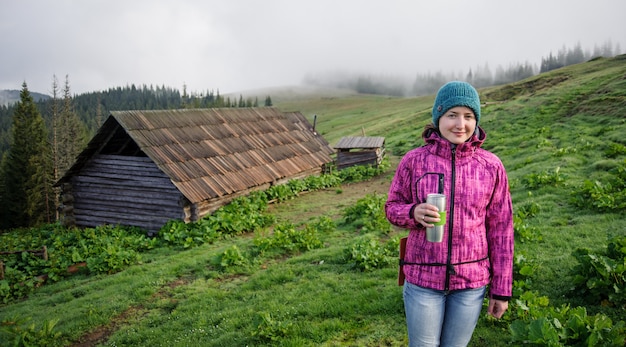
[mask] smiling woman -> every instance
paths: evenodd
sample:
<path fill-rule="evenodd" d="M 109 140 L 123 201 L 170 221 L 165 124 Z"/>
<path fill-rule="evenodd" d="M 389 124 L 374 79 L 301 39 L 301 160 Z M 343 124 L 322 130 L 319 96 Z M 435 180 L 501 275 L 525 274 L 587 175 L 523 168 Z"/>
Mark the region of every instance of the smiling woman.
<path fill-rule="evenodd" d="M 400 267 L 405 277 L 403 295 L 410 346 L 463 346 L 469 343 L 481 312 L 484 294 L 488 293 L 489 302 L 487 313 L 499 320 L 507 309 L 512 293 L 513 276 L 512 271 L 514 242 L 512 204 L 506 172 L 500 159 L 490 152 L 480 148 L 487 135 L 477 126 L 480 119 L 480 98 L 475 88 L 466 82 L 452 81 L 439 88 L 432 110 L 432 124 L 428 124 L 423 134 L 426 145 L 410 151 L 402 158 L 390 187 L 386 207 L 387 218 L 392 224 L 410 230 Z M 444 193 L 449 206 L 434 206 L 426 197 L 436 192 Z M 435 240 L 431 239 L 429 229 L 445 221 L 444 237 Z"/>

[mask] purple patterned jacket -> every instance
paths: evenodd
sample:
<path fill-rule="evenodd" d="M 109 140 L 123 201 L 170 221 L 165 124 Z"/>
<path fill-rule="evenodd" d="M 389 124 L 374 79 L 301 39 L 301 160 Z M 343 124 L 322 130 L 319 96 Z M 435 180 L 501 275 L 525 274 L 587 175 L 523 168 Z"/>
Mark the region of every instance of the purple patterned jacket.
<path fill-rule="evenodd" d="M 410 229 L 403 268 L 407 281 L 416 285 L 437 290 L 453 290 L 475 288 L 490 284 L 490 296 L 498 299 L 509 300 L 512 294 L 514 239 L 512 205 L 505 168 L 497 156 L 480 147 L 487 136 L 480 127 L 479 135 L 474 135 L 466 142 L 456 147 L 433 131 L 428 131 L 424 139 L 427 145 L 409 151 L 400 162 L 391 185 L 385 207 L 387 219 L 396 226 Z M 438 176 L 425 173 L 444 173 L 444 193 L 447 198 L 447 217 L 443 241 L 439 243 L 427 242 L 424 227 L 415 221 L 411 214 L 413 205 L 425 202 L 427 193 L 438 193 Z"/>

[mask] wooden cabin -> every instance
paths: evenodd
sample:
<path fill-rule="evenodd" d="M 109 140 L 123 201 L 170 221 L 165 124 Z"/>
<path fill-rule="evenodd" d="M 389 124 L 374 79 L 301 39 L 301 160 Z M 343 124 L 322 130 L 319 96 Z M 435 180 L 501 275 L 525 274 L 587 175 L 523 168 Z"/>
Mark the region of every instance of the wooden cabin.
<path fill-rule="evenodd" d="M 315 132 L 308 120 L 299 112 L 283 112 L 271 107 L 255 108 L 192 109 L 144 111 L 113 111 L 74 164 L 56 184 L 62 187 L 62 220 L 65 225 L 92 227 L 104 224 L 138 226 L 154 234 L 169 220 L 178 219 L 188 222 L 196 221 L 237 197 L 281 183 L 319 173 L 332 161 L 333 150 L 324 138 Z"/>
<path fill-rule="evenodd" d="M 359 165 L 369 165 L 376 166 L 380 165 L 385 153 L 385 137 L 369 137 L 363 136 L 361 137 L 342 137 L 334 147 L 337 154 L 336 161 L 337 169 L 341 170 L 348 167 Z"/>

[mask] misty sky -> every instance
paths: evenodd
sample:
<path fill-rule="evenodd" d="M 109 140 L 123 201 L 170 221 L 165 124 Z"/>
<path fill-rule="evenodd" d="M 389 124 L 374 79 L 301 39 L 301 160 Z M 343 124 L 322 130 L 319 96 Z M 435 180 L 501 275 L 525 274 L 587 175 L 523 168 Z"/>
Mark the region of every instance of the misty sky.
<path fill-rule="evenodd" d="M 163 85 L 181 90 L 186 84 L 188 92 L 218 90 L 223 94 L 273 86 L 300 85 L 306 75 L 346 72 L 414 78 L 417 73 L 456 71 L 465 73 L 471 68 L 488 63 L 492 71 L 498 66 L 528 62 L 539 67 L 542 58 L 564 47 L 573 48 L 578 42 L 586 51 L 610 41 L 626 52 L 626 0 L 527 0 L 523 1 L 477 0 L 175 0 L 0 0 L 0 89 L 20 89 L 25 80 L 31 91 L 50 94 L 54 74 L 62 86 L 68 74 L 72 95 L 127 85 Z"/>

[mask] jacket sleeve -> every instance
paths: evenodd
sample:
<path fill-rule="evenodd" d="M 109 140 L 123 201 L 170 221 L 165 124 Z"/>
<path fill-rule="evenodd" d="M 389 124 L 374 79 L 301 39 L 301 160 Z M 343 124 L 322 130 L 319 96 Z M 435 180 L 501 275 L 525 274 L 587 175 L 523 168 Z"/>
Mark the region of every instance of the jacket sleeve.
<path fill-rule="evenodd" d="M 490 296 L 502 300 L 507 300 L 511 298 L 512 294 L 513 272 L 514 240 L 513 217 L 512 205 L 507 176 L 501 161 L 496 171 L 496 183 L 492 199 L 487 208 L 486 217 L 487 236 L 489 245 L 492 276 L 490 291 Z"/>
<path fill-rule="evenodd" d="M 385 211 L 388 221 L 392 224 L 402 228 L 413 229 L 417 229 L 417 223 L 411 215 L 412 208 L 415 204 L 412 194 L 411 185 L 413 181 L 411 173 L 412 172 L 411 155 L 407 154 L 400 162 L 390 186 L 387 200 L 385 204 Z"/>

